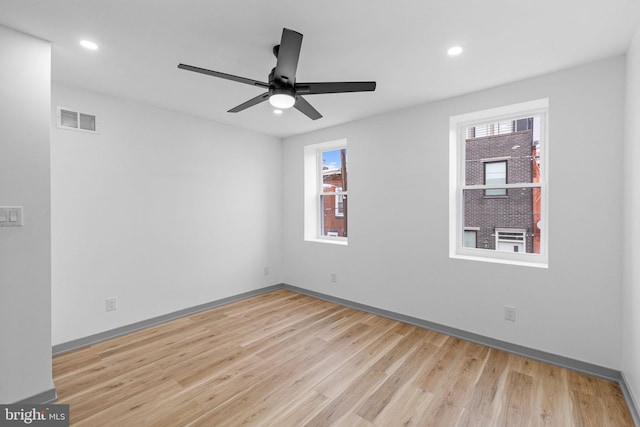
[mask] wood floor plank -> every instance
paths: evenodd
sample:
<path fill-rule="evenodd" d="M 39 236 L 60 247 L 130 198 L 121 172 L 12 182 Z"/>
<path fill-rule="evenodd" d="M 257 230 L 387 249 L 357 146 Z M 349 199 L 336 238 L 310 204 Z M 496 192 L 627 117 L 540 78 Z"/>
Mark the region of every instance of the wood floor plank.
<path fill-rule="evenodd" d="M 363 342 L 363 348 L 351 354 L 344 354 L 340 352 L 332 351 L 331 355 L 326 359 L 326 366 L 321 379 L 314 384 L 313 389 L 317 392 L 328 398 L 334 398 L 346 388 L 353 381 L 365 372 L 372 369 L 372 367 L 379 359 L 383 355 L 392 349 L 402 337 L 391 330 L 379 330 L 378 335 L 374 336 L 370 334 L 369 337 L 374 338 L 366 346 Z"/>
<path fill-rule="evenodd" d="M 633 421 L 630 414 L 627 409 L 622 391 L 618 385 L 609 381 L 598 379 L 597 387 L 599 391 L 595 394 L 600 397 L 602 401 L 603 407 L 602 413 L 606 424 L 615 425 L 633 425 Z"/>
<path fill-rule="evenodd" d="M 450 371 L 458 363 L 458 359 L 462 357 L 469 343 L 456 338 L 450 338 L 444 343 L 433 357 L 434 363 L 429 364 L 422 374 L 416 380 L 416 386 L 426 391 L 434 393 L 438 390 L 447 379 Z"/>
<path fill-rule="evenodd" d="M 314 390 L 310 390 L 298 398 L 294 396 L 292 401 L 282 409 L 277 410 L 273 416 L 264 422 L 265 426 L 273 427 L 290 426 L 303 426 L 325 406 L 328 398 Z"/>
<path fill-rule="evenodd" d="M 375 425 L 368 421 L 355 414 L 350 412 L 345 416 L 341 419 L 335 423 L 334 422 L 335 427 L 375 427 Z"/>
<path fill-rule="evenodd" d="M 502 402 L 502 409 L 498 415 L 498 420 L 495 425 L 507 427 L 515 425 L 530 425 L 534 418 L 530 402 L 535 402 L 533 386 L 533 377 L 522 373 L 512 369 L 507 375 L 507 382 L 504 390 Z"/>
<path fill-rule="evenodd" d="M 373 422 L 377 417 L 393 399 L 394 395 L 416 374 L 422 364 L 436 351 L 436 347 L 429 344 L 423 343 L 420 347 L 416 348 L 404 361 L 385 381 L 376 391 L 372 393 L 356 412 L 360 416 L 364 419 Z"/>
<path fill-rule="evenodd" d="M 505 367 L 508 362 L 508 353 L 490 349 L 480 375 L 476 381 L 469 399 L 466 404 L 459 420 L 458 425 L 463 426 L 470 426 L 480 424 L 488 425 L 495 419 L 500 407 L 500 398 L 505 376 Z"/>
<path fill-rule="evenodd" d="M 420 421 L 420 425 L 429 426 L 456 425 L 463 414 L 466 405 L 473 392 L 473 386 L 476 382 L 485 363 L 485 359 L 489 352 L 489 348 L 472 343 L 467 343 L 447 372 L 446 380 L 438 387 L 436 396 L 432 402 L 426 409 Z"/>
<path fill-rule="evenodd" d="M 406 381 L 395 394 L 391 401 L 382 410 L 376 417 L 374 421 L 374 425 L 381 426 L 391 426 L 420 427 L 420 420 L 431 403 L 433 399 L 434 395 L 419 388 L 415 387 L 411 381 Z"/>
<path fill-rule="evenodd" d="M 569 413 L 564 409 L 571 406 L 570 398 L 568 390 L 567 377 L 567 371 L 558 367 L 542 363 L 540 363 L 540 367 L 536 375 L 538 392 L 536 409 L 538 410 L 537 417 L 539 421 L 539 425 L 571 425 L 571 418 Z"/>
<path fill-rule="evenodd" d="M 214 308 L 64 354 L 53 358 L 53 374 L 60 402 L 70 404 L 71 426 L 268 426 L 280 427 L 321 426 L 377 427 L 400 426 L 591 426 L 634 426 L 619 384 L 478 345 L 414 326 L 281 289 Z"/>

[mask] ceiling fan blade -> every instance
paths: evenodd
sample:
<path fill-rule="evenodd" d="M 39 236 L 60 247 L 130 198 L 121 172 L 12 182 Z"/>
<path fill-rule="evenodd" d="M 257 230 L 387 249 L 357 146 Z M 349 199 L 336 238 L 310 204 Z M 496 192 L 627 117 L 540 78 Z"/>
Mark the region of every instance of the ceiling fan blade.
<path fill-rule="evenodd" d="M 212 76 L 234 81 L 264 88 L 269 88 L 269 85 L 266 83 L 246 78 L 224 73 L 197 67 L 184 64 L 179 64 L 178 68 L 185 70 L 199 73 Z"/>
<path fill-rule="evenodd" d="M 287 86 L 293 86 L 295 83 L 295 78 L 303 35 L 297 32 L 283 27 L 282 39 L 278 49 L 277 61 L 274 74 L 274 79 Z"/>
<path fill-rule="evenodd" d="M 362 81 L 360 82 L 326 82 L 304 83 L 299 83 L 295 85 L 296 94 L 297 93 L 308 95 L 315 94 L 340 93 L 353 92 L 374 91 L 376 87 L 376 81 Z"/>
<path fill-rule="evenodd" d="M 313 120 L 317 120 L 323 117 L 316 109 L 301 96 L 296 96 L 296 102 L 294 105 L 295 108 Z"/>
<path fill-rule="evenodd" d="M 239 112 L 248 108 L 254 106 L 267 100 L 268 100 L 269 96 L 269 92 L 266 92 L 243 103 L 227 111 L 233 113 Z"/>

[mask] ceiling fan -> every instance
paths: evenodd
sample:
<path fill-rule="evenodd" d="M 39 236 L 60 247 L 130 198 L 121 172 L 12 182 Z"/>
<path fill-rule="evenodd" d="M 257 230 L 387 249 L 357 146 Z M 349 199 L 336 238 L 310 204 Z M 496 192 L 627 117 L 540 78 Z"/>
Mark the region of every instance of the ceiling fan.
<path fill-rule="evenodd" d="M 303 35 L 287 28 L 283 28 L 281 43 L 273 47 L 273 52 L 277 59 L 276 65 L 268 76 L 268 83 L 184 64 L 179 64 L 178 68 L 251 85 L 266 89 L 268 91 L 227 111 L 235 113 L 269 100 L 270 104 L 279 109 L 294 107 L 313 120 L 317 120 L 323 116 L 301 95 L 371 91 L 376 89 L 376 81 L 348 82 L 326 82 L 300 83 L 296 82 L 296 72 Z"/>

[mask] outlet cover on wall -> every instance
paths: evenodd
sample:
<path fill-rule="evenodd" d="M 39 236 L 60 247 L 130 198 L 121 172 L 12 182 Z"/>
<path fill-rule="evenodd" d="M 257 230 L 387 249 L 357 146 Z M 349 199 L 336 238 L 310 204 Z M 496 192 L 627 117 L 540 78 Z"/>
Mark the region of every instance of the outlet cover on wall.
<path fill-rule="evenodd" d="M 106 311 L 112 311 L 117 310 L 117 298 L 115 297 L 111 297 L 106 299 Z"/>
<path fill-rule="evenodd" d="M 507 320 L 515 322 L 516 320 L 516 307 L 512 306 L 505 305 L 504 308 L 504 319 Z"/>

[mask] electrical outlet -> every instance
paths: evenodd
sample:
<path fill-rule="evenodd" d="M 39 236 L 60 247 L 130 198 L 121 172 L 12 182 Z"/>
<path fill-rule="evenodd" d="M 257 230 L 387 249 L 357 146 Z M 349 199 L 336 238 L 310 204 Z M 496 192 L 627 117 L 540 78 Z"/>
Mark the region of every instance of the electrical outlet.
<path fill-rule="evenodd" d="M 505 305 L 504 308 L 504 319 L 507 320 L 515 322 L 516 320 L 516 307 L 512 306 L 509 306 Z"/>
<path fill-rule="evenodd" d="M 117 310 L 117 298 L 113 297 L 106 299 L 106 311 L 112 311 Z"/>
<path fill-rule="evenodd" d="M 267 266 L 265 266 L 263 270 L 263 272 L 265 276 L 269 275 L 269 267 Z"/>
<path fill-rule="evenodd" d="M 337 281 L 337 274 L 334 272 L 332 272 L 331 275 L 331 281 L 332 283 L 336 283 Z"/>

